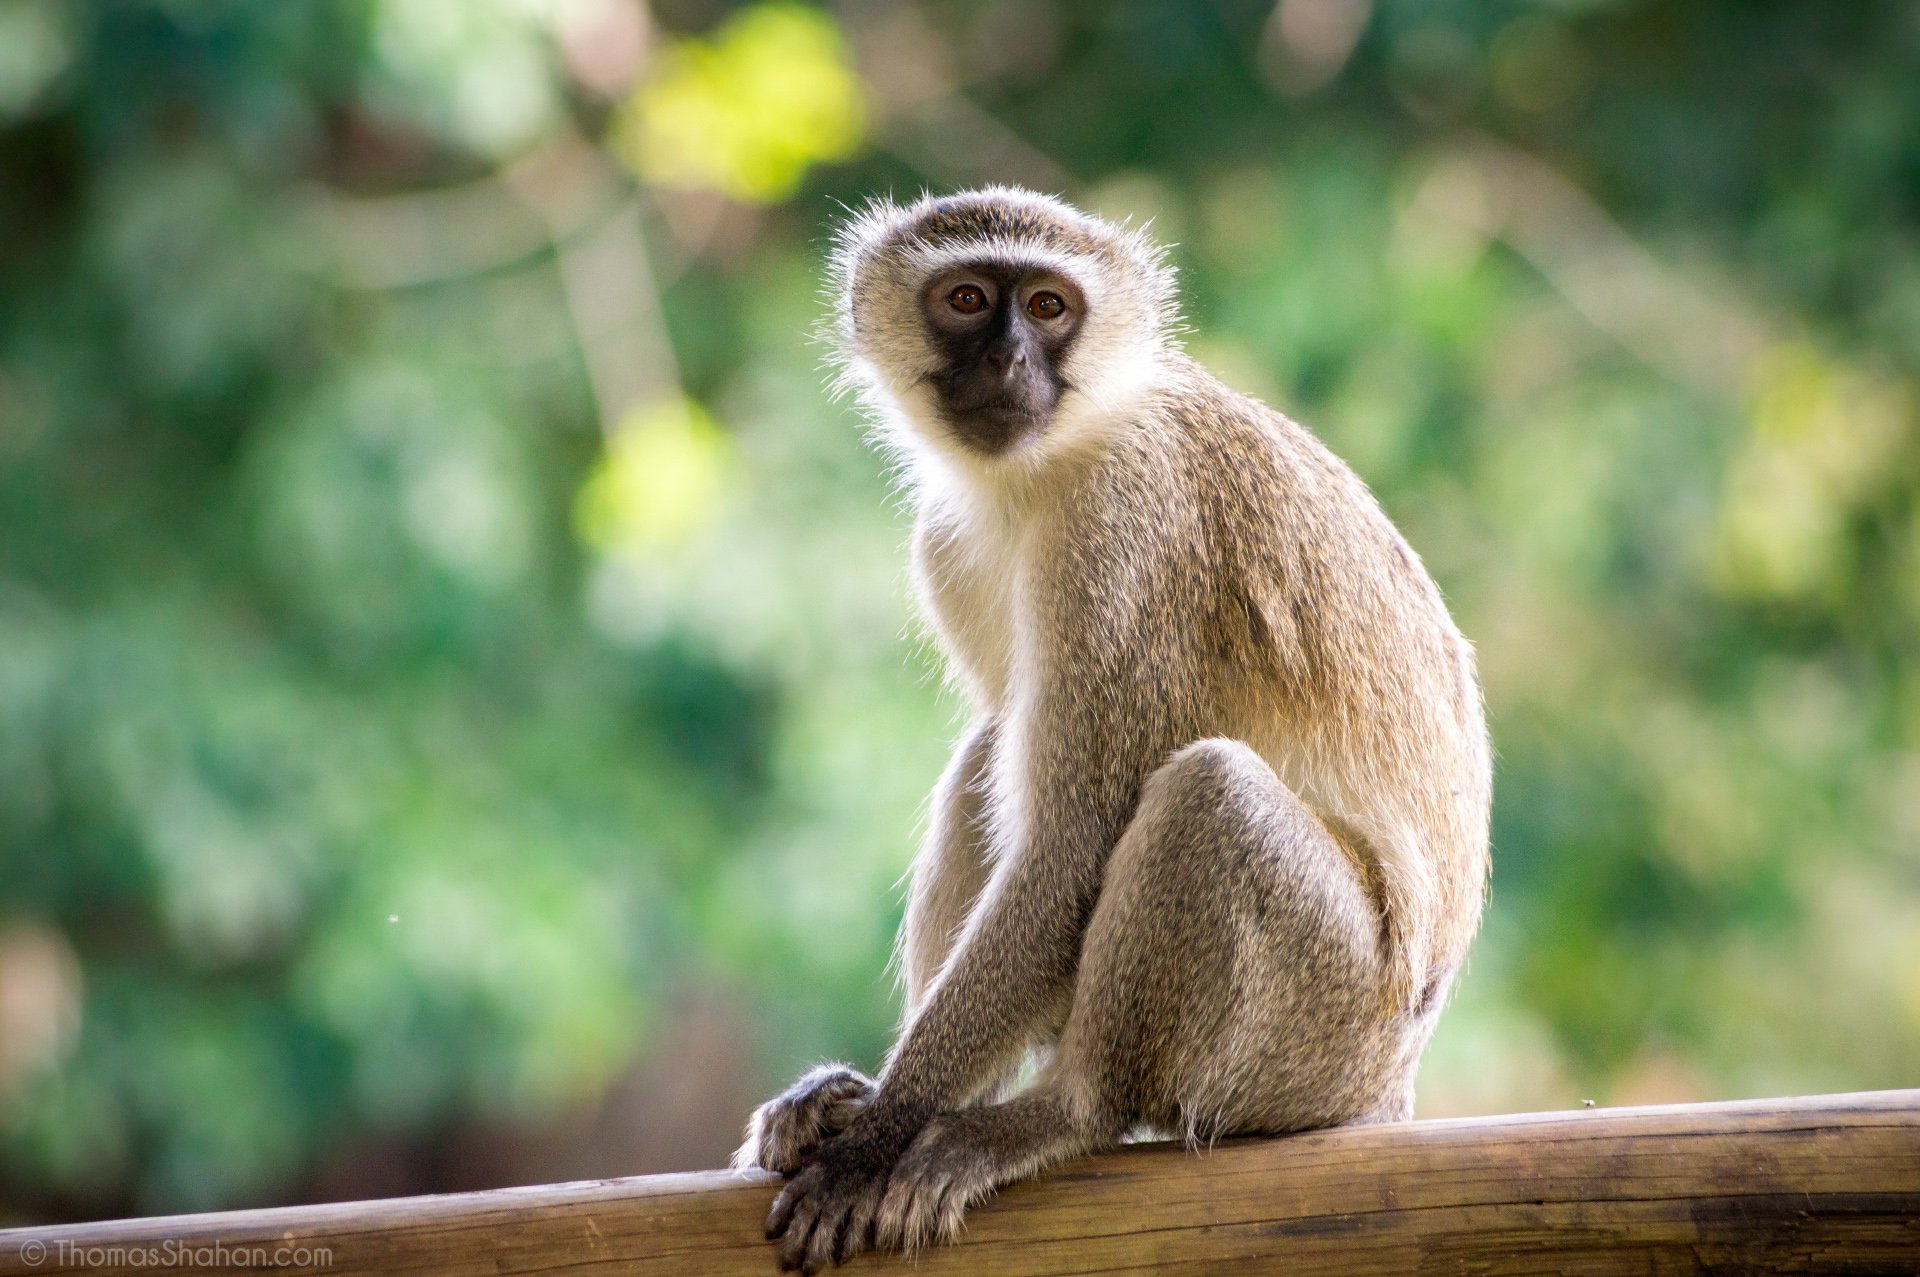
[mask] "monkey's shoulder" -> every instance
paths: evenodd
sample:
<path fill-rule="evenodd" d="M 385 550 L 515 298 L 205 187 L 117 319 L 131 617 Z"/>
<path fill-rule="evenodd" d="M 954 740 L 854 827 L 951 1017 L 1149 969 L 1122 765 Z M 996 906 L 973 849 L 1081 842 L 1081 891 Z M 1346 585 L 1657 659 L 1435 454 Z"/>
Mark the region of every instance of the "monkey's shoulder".
<path fill-rule="evenodd" d="M 1315 588 L 1328 588 L 1332 578 L 1352 580 L 1360 567 L 1398 578 L 1426 580 L 1426 572 L 1365 481 L 1309 428 L 1256 398 L 1231 390 L 1193 364 L 1193 374 L 1156 403 L 1175 484 L 1191 492 L 1217 547 L 1242 559 L 1250 569 L 1312 577 Z"/>
<path fill-rule="evenodd" d="M 1189 364 L 1190 374 L 1177 379 L 1151 402 L 1151 411 L 1160 423 L 1159 433 L 1183 484 L 1211 499 L 1210 503 L 1264 527 L 1274 515 L 1297 519 L 1316 509 L 1344 518 L 1357 506 L 1376 514 L 1379 508 L 1362 480 L 1309 428 L 1263 401 L 1225 386 L 1199 366 Z"/>
<path fill-rule="evenodd" d="M 1310 670 L 1316 679 L 1331 675 L 1331 668 L 1378 651 L 1449 664 L 1462 645 L 1431 575 L 1363 480 L 1310 429 L 1258 400 L 1229 389 L 1195 366 L 1195 374 L 1157 406 L 1165 421 L 1160 434 L 1170 455 L 1171 485 L 1187 489 L 1204 532 L 1198 569 L 1212 580 L 1222 632 L 1272 656 L 1297 675 Z"/>

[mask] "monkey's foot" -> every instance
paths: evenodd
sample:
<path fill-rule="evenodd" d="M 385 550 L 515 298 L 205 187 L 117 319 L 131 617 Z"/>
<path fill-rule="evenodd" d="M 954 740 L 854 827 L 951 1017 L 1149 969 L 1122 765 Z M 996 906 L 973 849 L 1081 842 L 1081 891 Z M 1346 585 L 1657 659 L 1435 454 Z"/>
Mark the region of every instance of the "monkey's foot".
<path fill-rule="evenodd" d="M 965 1210 L 992 1194 L 1002 1184 L 1016 1176 L 969 1119 L 969 1111 L 933 1119 L 894 1167 L 874 1221 L 875 1248 L 914 1251 L 924 1246 L 952 1242 L 963 1229 Z"/>
<path fill-rule="evenodd" d="M 763 1168 L 784 1175 L 793 1175 L 820 1145 L 847 1128 L 865 1107 L 875 1088 L 871 1079 L 845 1065 L 827 1064 L 809 1070 L 784 1092 L 759 1107 L 750 1120 L 745 1141 L 731 1158 L 735 1169 Z"/>

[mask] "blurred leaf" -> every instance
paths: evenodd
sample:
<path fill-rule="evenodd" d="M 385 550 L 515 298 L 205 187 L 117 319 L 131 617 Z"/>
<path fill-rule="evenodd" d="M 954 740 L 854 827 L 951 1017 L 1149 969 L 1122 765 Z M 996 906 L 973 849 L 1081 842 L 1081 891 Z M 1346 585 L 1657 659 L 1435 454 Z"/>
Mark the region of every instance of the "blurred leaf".
<path fill-rule="evenodd" d="M 708 187 L 749 203 L 776 203 L 791 197 L 810 166 L 853 156 L 864 140 L 865 110 L 860 82 L 846 62 L 839 34 L 831 19 L 815 10 L 783 2 L 752 5 L 733 17 L 709 40 L 678 40 L 660 52 L 657 70 L 634 91 L 619 117 L 613 146 L 641 178 L 671 186 Z"/>
<path fill-rule="evenodd" d="M 584 542 L 602 551 L 651 552 L 679 543 L 713 520 L 733 463 L 728 441 L 701 405 L 687 398 L 633 409 L 621 419 L 608 442 L 606 451 L 582 485 L 575 508 L 575 525 Z"/>

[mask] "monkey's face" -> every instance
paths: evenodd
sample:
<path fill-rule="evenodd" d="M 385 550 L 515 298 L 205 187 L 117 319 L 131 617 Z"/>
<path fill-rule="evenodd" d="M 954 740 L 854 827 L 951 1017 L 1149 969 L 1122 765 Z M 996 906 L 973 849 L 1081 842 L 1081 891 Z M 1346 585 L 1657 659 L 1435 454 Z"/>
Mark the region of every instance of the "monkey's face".
<path fill-rule="evenodd" d="M 977 476 L 1023 473 L 1128 429 L 1172 344 L 1174 281 L 1160 251 L 1144 234 L 1104 223 L 1049 197 L 998 187 L 951 196 L 924 198 L 906 207 L 878 200 L 842 228 L 833 260 L 838 305 L 829 334 L 840 366 L 839 388 L 857 390 L 883 430 L 882 437 L 916 457 L 937 456 Z"/>
<path fill-rule="evenodd" d="M 926 376 L 943 421 L 963 445 L 986 454 L 1000 453 L 1029 432 L 1044 430 L 1069 385 L 1062 371 L 1088 310 L 1084 293 L 1072 279 L 1059 272 L 984 261 L 966 264 L 934 276 L 922 292 L 920 304 L 937 367 Z"/>

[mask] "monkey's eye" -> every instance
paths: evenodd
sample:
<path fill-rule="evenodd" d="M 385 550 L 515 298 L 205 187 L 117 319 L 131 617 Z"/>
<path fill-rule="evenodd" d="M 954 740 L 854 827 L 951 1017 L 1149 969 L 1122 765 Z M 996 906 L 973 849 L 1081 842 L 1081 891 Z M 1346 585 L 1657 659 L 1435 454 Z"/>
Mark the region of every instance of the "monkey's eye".
<path fill-rule="evenodd" d="M 985 293 L 979 286 L 972 284 L 961 284 L 951 291 L 948 298 L 949 305 L 957 312 L 970 315 L 978 313 L 986 309 L 988 303 Z"/>
<path fill-rule="evenodd" d="M 1057 318 L 1063 314 L 1066 308 L 1065 302 L 1058 294 L 1048 291 L 1041 291 L 1032 295 L 1027 302 L 1027 311 L 1037 319 L 1048 320 Z"/>

